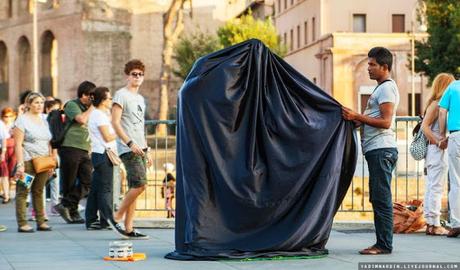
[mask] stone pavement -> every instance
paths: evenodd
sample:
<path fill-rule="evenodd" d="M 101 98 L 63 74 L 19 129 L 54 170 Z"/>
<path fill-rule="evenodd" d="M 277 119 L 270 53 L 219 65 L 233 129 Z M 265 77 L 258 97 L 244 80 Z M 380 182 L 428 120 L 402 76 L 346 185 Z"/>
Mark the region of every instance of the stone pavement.
<path fill-rule="evenodd" d="M 170 229 L 141 229 L 152 237 L 148 240 L 133 241 L 134 252 L 142 252 L 147 254 L 147 260 L 136 262 L 106 262 L 101 259 L 108 254 L 109 242 L 118 239 L 113 231 L 86 231 L 83 225 L 67 225 L 58 217 L 52 217 L 49 223 L 55 229 L 51 232 L 37 232 L 30 234 L 23 234 L 17 233 L 13 203 L 6 206 L 0 204 L 0 224 L 8 225 L 8 230 L 0 233 L 0 269 L 28 269 L 67 270 L 76 269 L 80 270 L 115 269 L 137 269 L 162 270 L 166 269 L 177 270 L 181 269 L 202 270 L 252 270 L 256 269 L 271 270 L 287 269 L 291 270 L 302 269 L 328 270 L 335 269 L 358 269 L 358 262 L 460 262 L 460 238 L 450 239 L 443 237 L 429 237 L 422 234 L 400 235 L 395 235 L 395 250 L 393 254 L 382 256 L 363 256 L 356 253 L 360 249 L 368 246 L 375 240 L 372 230 L 364 228 L 358 229 L 348 226 L 336 227 L 332 232 L 327 247 L 330 253 L 326 258 L 301 260 L 239 262 L 235 261 L 203 262 L 186 262 L 167 260 L 162 257 L 174 249 L 174 231 Z"/>

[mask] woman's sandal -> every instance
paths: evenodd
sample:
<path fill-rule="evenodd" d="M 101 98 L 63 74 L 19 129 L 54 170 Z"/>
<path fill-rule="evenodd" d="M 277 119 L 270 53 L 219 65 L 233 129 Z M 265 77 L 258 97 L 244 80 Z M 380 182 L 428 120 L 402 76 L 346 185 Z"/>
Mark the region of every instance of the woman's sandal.
<path fill-rule="evenodd" d="M 52 227 L 47 225 L 48 224 L 40 224 L 42 225 L 37 225 L 37 231 L 52 231 Z"/>
<path fill-rule="evenodd" d="M 34 232 L 33 228 L 28 225 L 23 225 L 25 226 L 18 227 L 18 232 L 23 233 L 32 233 Z"/>
<path fill-rule="evenodd" d="M 448 230 L 441 226 L 432 226 L 431 234 L 429 235 L 438 236 L 446 236 L 449 232 Z"/>
<path fill-rule="evenodd" d="M 389 254 L 392 252 L 390 251 L 381 249 L 374 246 L 370 246 L 372 247 L 369 247 L 358 252 L 362 255 L 378 255 Z"/>
<path fill-rule="evenodd" d="M 426 225 L 426 235 L 433 235 L 433 231 L 434 225 Z"/>

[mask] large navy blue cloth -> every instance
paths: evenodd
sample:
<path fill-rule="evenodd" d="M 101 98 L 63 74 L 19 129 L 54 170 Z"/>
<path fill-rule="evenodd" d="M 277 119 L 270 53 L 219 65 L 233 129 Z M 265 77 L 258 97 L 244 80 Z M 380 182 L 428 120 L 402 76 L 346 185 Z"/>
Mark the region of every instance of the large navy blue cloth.
<path fill-rule="evenodd" d="M 351 182 L 356 164 L 357 151 L 352 123 L 343 120 L 339 103 L 277 56 L 258 40 L 249 40 L 198 59 L 179 92 L 177 122 L 177 204 L 175 233 L 176 249 L 165 258 L 183 260 L 210 260 L 224 258 L 236 258 L 323 254 L 327 253 L 325 246 L 330 234 L 333 218 L 341 203 Z"/>

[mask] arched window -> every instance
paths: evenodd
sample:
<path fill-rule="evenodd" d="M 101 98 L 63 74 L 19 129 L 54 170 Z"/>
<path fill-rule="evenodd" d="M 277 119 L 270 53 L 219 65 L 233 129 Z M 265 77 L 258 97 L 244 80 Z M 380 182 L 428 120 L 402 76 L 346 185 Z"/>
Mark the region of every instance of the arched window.
<path fill-rule="evenodd" d="M 27 89 L 32 89 L 32 62 L 30 42 L 28 40 L 24 35 L 19 40 L 17 45 L 18 59 L 18 71 L 19 91 L 21 92 Z"/>
<path fill-rule="evenodd" d="M 57 86 L 57 79 L 58 73 L 57 62 L 57 49 L 58 51 L 57 41 L 51 31 L 47 31 L 42 35 L 41 42 L 41 60 L 40 89 L 42 93 L 46 96 L 52 96 L 56 97 L 58 95 Z"/>
<path fill-rule="evenodd" d="M 8 73 L 8 61 L 7 48 L 4 42 L 0 41 L 0 101 L 8 101 L 9 99 L 9 92 Z"/>
<path fill-rule="evenodd" d="M 0 20 L 5 20 L 12 17 L 12 0 L 1 0 L 0 3 Z"/>

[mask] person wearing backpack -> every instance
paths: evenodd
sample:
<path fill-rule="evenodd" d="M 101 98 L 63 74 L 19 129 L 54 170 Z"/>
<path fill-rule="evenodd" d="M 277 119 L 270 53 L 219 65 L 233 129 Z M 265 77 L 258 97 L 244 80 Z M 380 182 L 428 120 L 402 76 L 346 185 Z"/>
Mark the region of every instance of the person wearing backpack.
<path fill-rule="evenodd" d="M 394 128 L 396 110 L 399 103 L 399 95 L 398 88 L 394 80 L 391 79 L 391 72 L 393 60 L 393 55 L 388 49 L 381 47 L 375 47 L 370 50 L 368 54 L 368 70 L 370 79 L 375 80 L 378 84 L 369 99 L 365 110 L 363 114 L 357 113 L 346 107 L 342 108 L 343 119 L 352 121 L 358 125 L 363 124 L 362 149 L 368 165 L 369 173 L 369 185 L 370 201 L 373 206 L 375 230 L 377 240 L 375 244 L 358 252 L 363 255 L 370 255 L 391 254 L 393 247 L 393 208 L 391 188 L 392 173 L 395 168 L 398 155 L 396 139 Z"/>
<path fill-rule="evenodd" d="M 64 107 L 64 111 L 66 120 L 65 124 L 68 128 L 65 133 L 62 143 L 58 149 L 58 153 L 60 158 L 60 168 L 62 183 L 62 189 L 63 196 L 60 204 L 56 205 L 54 208 L 67 223 L 85 223 L 84 219 L 80 216 L 78 209 L 79 201 L 89 193 L 91 182 L 91 176 L 93 168 L 89 154 L 90 146 L 90 139 L 87 124 L 90 115 L 93 109 L 90 97 L 91 93 L 95 87 L 94 83 L 87 81 L 83 81 L 79 86 L 77 92 L 78 98 L 67 102 Z"/>
<path fill-rule="evenodd" d="M 439 108 L 438 103 L 448 85 L 456 79 L 451 74 L 441 73 L 436 76 L 432 85 L 432 92 L 425 109 L 425 115 L 421 127 L 425 136 L 429 142 L 425 159 L 426 175 L 426 184 L 424 200 L 424 216 L 427 224 L 426 235 L 445 235 L 449 232 L 442 227 L 440 222 L 441 208 L 442 193 L 447 170 L 447 161 L 444 149 L 441 149 L 442 145 L 442 140 L 439 128 L 438 118 L 439 112 Z"/>

